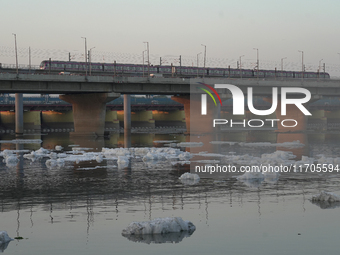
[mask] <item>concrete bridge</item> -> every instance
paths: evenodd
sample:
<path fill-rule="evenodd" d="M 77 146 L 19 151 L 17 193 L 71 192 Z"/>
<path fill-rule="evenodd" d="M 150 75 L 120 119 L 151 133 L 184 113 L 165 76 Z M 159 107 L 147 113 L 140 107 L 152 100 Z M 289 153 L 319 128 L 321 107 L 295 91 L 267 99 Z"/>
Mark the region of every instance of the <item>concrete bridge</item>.
<path fill-rule="evenodd" d="M 131 111 L 129 94 L 142 94 L 173 95 L 174 100 L 183 104 L 187 121 L 187 128 L 189 131 L 190 123 L 190 85 L 202 82 L 210 85 L 219 84 L 232 84 L 237 86 L 245 92 L 248 87 L 254 87 L 254 95 L 266 97 L 271 97 L 272 93 L 271 87 L 296 87 L 305 88 L 309 90 L 313 96 L 313 100 L 319 99 L 325 96 L 340 96 L 340 81 L 323 79 L 318 80 L 304 79 L 249 79 L 193 78 L 131 77 L 95 76 L 68 75 L 49 75 L 0 73 L 0 93 L 29 93 L 52 94 L 60 94 L 61 99 L 72 104 L 74 117 L 75 135 L 104 135 L 105 112 L 106 102 L 111 101 L 124 93 L 124 121 L 127 130 L 131 129 L 131 116 L 128 115 Z"/>
<path fill-rule="evenodd" d="M 62 75 L 27 74 L 0 73 L 0 93 L 29 93 L 52 94 L 68 94 L 91 93 L 110 93 L 133 94 L 181 95 L 190 93 L 190 84 L 196 84 L 200 81 L 210 85 L 217 84 L 232 84 L 237 86 L 246 90 L 246 87 L 256 87 L 256 93 L 260 95 L 271 95 L 271 91 L 267 88 L 276 87 L 298 87 L 307 88 L 313 95 L 332 96 L 340 96 L 340 80 L 324 79 L 317 80 L 311 79 L 244 79 L 236 78 L 232 79 L 224 78 L 168 78 L 156 77 L 152 78 L 146 77 L 123 77 L 101 76 Z"/>

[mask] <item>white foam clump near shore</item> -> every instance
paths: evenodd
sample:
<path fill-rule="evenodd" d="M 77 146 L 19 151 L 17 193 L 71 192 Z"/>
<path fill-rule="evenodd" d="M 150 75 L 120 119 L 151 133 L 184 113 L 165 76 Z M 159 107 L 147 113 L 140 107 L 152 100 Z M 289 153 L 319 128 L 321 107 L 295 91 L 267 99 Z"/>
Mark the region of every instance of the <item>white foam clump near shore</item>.
<path fill-rule="evenodd" d="M 7 232 L 5 231 L 0 231 L 0 245 L 1 245 L 10 241 L 15 240 L 9 237 Z"/>
<path fill-rule="evenodd" d="M 301 143 L 300 142 L 298 139 L 297 141 L 289 142 L 278 143 L 262 142 L 247 143 L 245 142 L 238 142 L 220 141 L 213 141 L 209 143 L 214 144 L 227 144 L 232 146 L 233 145 L 237 144 L 241 146 L 254 147 L 278 147 L 297 148 L 304 147 L 305 145 Z"/>
<path fill-rule="evenodd" d="M 340 202 L 340 198 L 339 196 L 335 194 L 330 192 L 322 191 L 320 194 L 312 196 L 312 199 L 310 199 L 314 202 L 330 202 L 328 203 L 336 202 Z"/>
<path fill-rule="evenodd" d="M 108 148 L 102 148 L 102 154 L 107 158 L 111 158 L 116 159 L 120 156 L 131 157 L 142 157 L 143 162 L 154 161 L 158 161 L 171 159 L 188 160 L 191 158 L 191 154 L 188 152 L 184 152 L 179 149 L 164 147 L 165 148 L 145 147 L 143 148 L 116 148 L 112 149 Z"/>
<path fill-rule="evenodd" d="M 187 173 L 182 174 L 179 178 L 183 184 L 192 185 L 197 184 L 200 180 L 200 178 L 198 174 L 194 174 L 190 173 L 187 172 Z"/>
<path fill-rule="evenodd" d="M 9 166 L 16 166 L 16 165 L 19 161 L 19 160 L 16 156 L 12 155 L 14 156 L 9 156 L 5 158 L 6 165 Z"/>
<path fill-rule="evenodd" d="M 222 159 L 225 161 L 229 164 L 248 165 L 254 165 L 258 166 L 262 164 L 263 165 L 287 165 L 295 163 L 294 158 L 296 157 L 292 152 L 288 151 L 280 151 L 278 150 L 273 153 L 269 154 L 262 154 L 261 157 L 252 156 L 247 154 L 243 155 L 227 155 Z"/>
<path fill-rule="evenodd" d="M 55 148 L 56 151 L 62 151 L 63 149 L 63 147 L 59 145 L 56 145 Z"/>
<path fill-rule="evenodd" d="M 40 158 L 45 157 L 51 158 L 46 161 L 46 166 L 49 168 L 53 168 L 62 167 L 68 162 L 73 162 L 77 163 L 85 161 L 96 161 L 100 163 L 105 160 L 117 160 L 118 168 L 123 168 L 127 167 L 132 157 L 133 158 L 141 158 L 145 163 L 150 162 L 162 162 L 166 160 L 179 161 L 187 161 L 193 156 L 188 152 L 184 152 L 179 149 L 175 148 L 170 148 L 166 147 L 160 148 L 151 147 L 139 148 L 102 148 L 102 152 L 87 152 L 83 150 L 84 148 L 78 147 L 76 150 L 68 151 L 64 153 L 57 152 L 51 152 L 42 148 L 37 151 L 33 151 L 29 154 L 25 154 L 24 157 L 33 161 Z"/>
<path fill-rule="evenodd" d="M 5 162 L 7 167 L 12 167 L 16 166 L 19 161 L 19 160 L 16 154 L 14 153 L 19 152 L 21 151 L 19 150 L 8 150 L 6 149 L 1 153 L 4 159 L 3 160 L 4 164 Z"/>
<path fill-rule="evenodd" d="M 194 232 L 196 228 L 192 222 L 183 220 L 179 217 L 169 217 L 165 218 L 157 218 L 150 221 L 134 222 L 130 223 L 129 226 L 122 230 L 122 236 L 135 235 L 158 234 L 174 233 L 183 231 Z"/>
<path fill-rule="evenodd" d="M 182 143 L 177 143 L 177 146 L 180 147 L 201 147 L 203 146 L 203 142 L 180 142 Z"/>
<path fill-rule="evenodd" d="M 129 158 L 125 156 L 118 156 L 117 165 L 118 163 L 118 168 L 124 168 L 128 166 L 129 162 Z"/>

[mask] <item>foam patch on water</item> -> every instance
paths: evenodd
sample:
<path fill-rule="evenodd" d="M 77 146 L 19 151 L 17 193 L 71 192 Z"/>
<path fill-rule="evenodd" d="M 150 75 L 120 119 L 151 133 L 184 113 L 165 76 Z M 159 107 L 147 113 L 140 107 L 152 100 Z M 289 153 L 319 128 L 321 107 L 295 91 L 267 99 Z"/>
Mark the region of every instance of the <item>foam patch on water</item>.
<path fill-rule="evenodd" d="M 322 191 L 321 193 L 313 196 L 311 200 L 314 202 L 326 202 L 331 203 L 336 202 L 340 202 L 340 196 L 339 196 L 335 194 L 330 192 Z"/>
<path fill-rule="evenodd" d="M 203 143 L 201 142 L 180 142 L 182 143 L 177 143 L 177 146 L 180 147 L 202 147 L 203 145 Z"/>
<path fill-rule="evenodd" d="M 0 245 L 4 243 L 11 242 L 9 241 L 15 240 L 9 237 L 7 232 L 5 231 L 0 231 Z"/>
<path fill-rule="evenodd" d="M 182 174 L 179 178 L 183 184 L 188 185 L 192 185 L 197 184 L 200 180 L 200 179 L 199 175 L 190 173 L 187 172 L 187 173 Z"/>
<path fill-rule="evenodd" d="M 122 236 L 137 235 L 144 235 L 161 234 L 174 233 L 186 231 L 190 233 L 194 232 L 196 228 L 192 222 L 183 220 L 179 217 L 170 217 L 166 218 L 157 218 L 150 221 L 132 222 L 129 226 L 122 230 Z"/>
<path fill-rule="evenodd" d="M 299 139 L 298 141 L 279 143 L 260 142 L 251 143 L 241 142 L 217 141 L 212 141 L 209 143 L 219 145 L 227 144 L 232 146 L 236 144 L 240 146 L 255 147 L 277 147 L 296 148 L 300 148 L 305 146 L 304 144 L 300 143 Z"/>
<path fill-rule="evenodd" d="M 173 140 L 156 140 L 158 141 L 153 141 L 153 143 L 176 143 L 179 141 Z"/>

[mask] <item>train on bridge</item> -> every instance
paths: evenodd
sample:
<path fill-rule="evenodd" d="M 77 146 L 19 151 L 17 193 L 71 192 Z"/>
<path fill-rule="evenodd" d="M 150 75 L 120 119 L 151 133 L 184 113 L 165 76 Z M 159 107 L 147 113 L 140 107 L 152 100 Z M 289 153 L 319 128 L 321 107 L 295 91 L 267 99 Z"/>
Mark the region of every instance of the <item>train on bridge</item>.
<path fill-rule="evenodd" d="M 306 72 L 290 71 L 268 70 L 261 70 L 233 68 L 219 68 L 180 66 L 166 66 L 160 65 L 147 67 L 147 65 L 135 64 L 109 63 L 90 63 L 70 61 L 43 60 L 40 65 L 40 70 L 48 72 L 57 72 L 63 74 L 79 74 L 89 71 L 93 74 L 98 75 L 133 76 L 145 76 L 149 74 L 155 77 L 199 77 L 208 77 L 245 78 L 297 78 L 316 79 L 320 78 L 325 79 L 330 79 L 330 75 L 325 72 Z"/>

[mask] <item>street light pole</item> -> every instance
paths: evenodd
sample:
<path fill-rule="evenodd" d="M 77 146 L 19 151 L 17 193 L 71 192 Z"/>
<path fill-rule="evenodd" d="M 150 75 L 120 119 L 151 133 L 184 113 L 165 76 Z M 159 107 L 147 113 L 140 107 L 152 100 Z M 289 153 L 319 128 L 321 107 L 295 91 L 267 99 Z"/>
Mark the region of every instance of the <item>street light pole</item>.
<path fill-rule="evenodd" d="M 143 65 L 143 78 L 144 76 L 144 55 L 145 49 L 142 53 Z"/>
<path fill-rule="evenodd" d="M 257 72 L 257 79 L 259 79 L 259 52 L 258 48 L 254 48 L 252 49 L 257 50 L 257 62 L 256 66 Z"/>
<path fill-rule="evenodd" d="M 297 51 L 302 53 L 302 80 L 304 77 L 304 52 L 299 50 L 300 51 Z"/>
<path fill-rule="evenodd" d="M 242 80 L 242 69 L 241 58 L 245 55 L 241 55 L 243 56 L 240 56 L 240 61 L 239 65 L 240 69 L 240 77 Z"/>
<path fill-rule="evenodd" d="M 321 61 L 323 60 L 322 58 L 319 62 L 318 76 L 318 79 L 320 77 L 321 65 Z"/>
<path fill-rule="evenodd" d="M 86 37 L 80 37 L 83 38 L 85 41 L 85 62 L 86 76 L 87 78 L 87 42 Z"/>
<path fill-rule="evenodd" d="M 203 79 L 205 77 L 205 73 L 206 61 L 206 45 L 201 44 L 203 47 L 204 45 L 205 50 L 204 51 L 204 66 L 203 75 Z"/>
<path fill-rule="evenodd" d="M 16 63 L 16 70 L 17 76 L 19 74 L 18 69 L 18 62 L 17 47 L 16 34 L 15 33 L 11 33 L 14 35 L 15 43 L 15 49 Z"/>
<path fill-rule="evenodd" d="M 197 54 L 197 79 L 199 76 L 199 55 L 203 52 L 201 52 Z"/>
<path fill-rule="evenodd" d="M 31 49 L 29 46 L 29 73 L 31 70 Z"/>
<path fill-rule="evenodd" d="M 288 58 L 286 57 L 282 58 L 281 59 L 281 76 L 283 80 L 283 60 Z"/>
<path fill-rule="evenodd" d="M 95 47 L 91 47 L 93 48 L 90 48 L 89 53 L 89 69 L 90 67 L 89 72 L 90 77 L 91 75 L 91 71 L 92 67 L 91 69 L 92 57 L 92 49 L 96 48 Z"/>
<path fill-rule="evenodd" d="M 150 77 L 150 69 L 149 54 L 149 42 L 143 42 L 147 44 L 147 51 L 148 57 L 147 55 L 148 67 L 148 77 Z"/>

